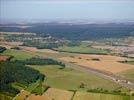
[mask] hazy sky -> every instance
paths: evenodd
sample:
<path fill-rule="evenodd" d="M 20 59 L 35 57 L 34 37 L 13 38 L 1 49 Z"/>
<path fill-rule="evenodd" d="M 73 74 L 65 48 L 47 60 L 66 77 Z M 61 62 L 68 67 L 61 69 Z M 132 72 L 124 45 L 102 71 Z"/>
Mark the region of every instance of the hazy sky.
<path fill-rule="evenodd" d="M 52 20 L 59 19 L 65 19 L 69 20 L 76 19 L 96 19 L 103 20 L 107 19 L 116 20 L 133 20 L 134 22 L 134 1 L 132 0 L 78 0 L 72 0 L 74 1 L 68 0 L 60 0 L 62 1 L 54 0 L 12 0 L 0 0 L 0 18 L 1 20 L 5 19 L 12 20 L 28 20 L 41 19 L 39 20 L 48 19 L 54 19 Z"/>

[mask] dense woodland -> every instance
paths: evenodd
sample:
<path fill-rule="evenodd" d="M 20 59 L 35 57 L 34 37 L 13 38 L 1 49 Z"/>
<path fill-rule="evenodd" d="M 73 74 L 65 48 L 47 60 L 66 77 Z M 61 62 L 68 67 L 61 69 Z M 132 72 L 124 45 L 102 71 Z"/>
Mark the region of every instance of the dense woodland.
<path fill-rule="evenodd" d="M 63 63 L 52 59 L 44 58 L 38 58 L 35 57 L 21 61 L 17 60 L 13 61 L 16 62 L 27 65 L 59 65 L 63 67 L 65 67 L 65 63 L 64 65 Z"/>
<path fill-rule="evenodd" d="M 134 25 L 132 24 L 115 24 L 117 23 L 102 24 L 71 24 L 72 25 L 68 24 L 52 23 L 36 23 L 34 24 L 27 24 L 32 27 L 28 27 L 24 29 L 16 27 L 7 27 L 8 25 L 5 27 L 0 27 L 0 31 L 4 31 L 21 32 L 30 32 L 42 34 L 49 34 L 55 37 L 68 39 L 69 40 L 95 40 L 107 38 L 119 38 L 129 36 L 134 36 Z"/>
<path fill-rule="evenodd" d="M 28 84 L 35 82 L 40 79 L 40 80 L 44 80 L 45 76 L 42 74 L 40 74 L 40 72 L 29 67 L 25 66 L 22 64 L 15 62 L 11 62 L 5 61 L 7 62 L 0 62 L 0 89 L 1 87 L 0 92 L 4 92 L 13 94 L 14 95 L 18 93 L 20 91 L 18 90 L 14 88 L 13 88 L 11 84 L 15 82 L 23 84 L 27 86 L 28 86 Z"/>
<path fill-rule="evenodd" d="M 39 49 L 42 49 L 47 48 L 48 49 L 57 48 L 62 45 L 58 44 L 59 43 L 45 43 L 34 41 L 26 41 L 22 44 L 25 46 L 30 46 L 35 47 Z"/>
<path fill-rule="evenodd" d="M 0 92 L 2 93 L 6 93 L 7 95 L 7 93 L 13 96 L 14 96 L 20 91 L 12 87 L 12 83 L 19 83 L 25 85 L 23 86 L 27 86 L 32 83 L 37 81 L 38 80 L 44 80 L 45 76 L 38 71 L 29 67 L 25 66 L 28 65 L 59 65 L 61 66 L 60 70 L 61 69 L 65 68 L 65 64 L 64 64 L 61 62 L 56 61 L 56 60 L 45 58 L 37 58 L 35 57 L 21 61 L 19 60 L 9 60 L 4 62 L 0 62 Z"/>

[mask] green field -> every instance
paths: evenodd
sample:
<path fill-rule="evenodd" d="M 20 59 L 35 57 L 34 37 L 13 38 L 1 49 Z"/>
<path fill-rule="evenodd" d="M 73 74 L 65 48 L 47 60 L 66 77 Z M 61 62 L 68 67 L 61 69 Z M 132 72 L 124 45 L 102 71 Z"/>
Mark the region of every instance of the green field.
<path fill-rule="evenodd" d="M 41 65 L 43 66 L 35 65 L 31 65 L 33 66 L 29 66 L 38 70 L 42 73 L 46 75 L 46 81 L 45 79 L 44 84 L 49 86 L 51 87 L 60 88 L 68 90 L 84 90 L 96 88 L 102 88 L 106 89 L 113 90 L 119 87 L 120 86 L 110 81 L 97 76 L 90 73 L 86 73 L 85 71 L 85 73 L 71 68 L 67 68 L 67 67 L 64 69 L 58 69 L 61 67 L 57 65 Z M 85 87 L 84 88 L 80 88 L 81 83 L 84 83 L 85 85 Z M 104 85 L 107 84 L 109 85 Z"/>
<path fill-rule="evenodd" d="M 111 52 L 107 50 L 105 50 L 95 49 L 95 48 L 84 46 L 76 46 L 72 47 L 64 46 L 63 47 L 59 47 L 59 48 L 55 50 L 66 52 L 75 53 L 79 53 L 92 54 L 108 54 Z"/>
<path fill-rule="evenodd" d="M 83 92 L 91 89 L 102 88 L 105 90 L 112 91 L 117 89 L 121 86 L 117 84 L 116 84 L 111 81 L 98 76 L 91 73 L 78 70 L 77 71 L 77 67 L 74 69 L 71 65 L 67 65 L 64 69 L 59 69 L 62 67 L 58 65 L 29 65 L 29 67 L 31 67 L 37 70 L 38 70 L 46 76 L 44 82 L 36 81 L 36 82 L 31 84 L 27 87 L 23 86 L 23 84 L 15 83 L 11 84 L 16 88 L 20 90 L 23 89 L 24 89 L 32 93 L 39 94 L 39 95 L 43 94 L 45 89 L 49 86 L 53 88 L 63 89 L 68 90 L 77 90 L 82 92 L 77 92 L 73 100 L 89 100 L 89 98 L 93 98 L 91 100 L 133 100 L 128 97 L 125 97 L 117 95 L 105 94 L 95 93 Z M 13 59 L 24 60 L 34 57 L 35 55 L 36 57 L 36 54 L 40 56 L 47 56 L 47 54 L 39 53 L 32 53 L 25 51 L 21 50 L 17 50 L 9 49 L 2 53 L 2 55 L 10 55 L 16 57 Z M 66 47 L 69 48 L 75 48 L 74 51 L 78 49 L 76 48 L 79 48 L 78 51 L 81 50 L 82 52 L 86 52 L 85 51 L 89 53 L 94 52 L 105 53 L 108 51 L 96 51 L 90 48 L 90 51 L 89 48 L 85 50 L 80 47 Z M 123 72 L 118 74 L 123 75 L 128 77 L 133 80 L 134 76 L 133 71 L 126 71 L 128 72 Z M 120 90 L 127 92 L 129 91 L 125 88 L 120 88 Z M 66 53 L 61 53 L 61 56 L 66 56 Z M 54 58 L 58 58 L 58 56 L 53 54 L 52 57 L 54 56 Z M 2 93 L 0 96 L 3 97 L 5 97 Z M 81 88 L 81 84 L 84 84 L 83 88 L 82 86 Z M 64 49 L 66 49 L 65 47 Z M 45 86 L 47 87 L 44 87 Z M 8 99 L 8 96 L 7 97 Z M 101 96 L 101 99 L 100 98 Z"/>
<path fill-rule="evenodd" d="M 27 87 L 27 86 L 23 84 L 15 82 L 15 83 L 10 84 L 13 86 L 11 87 L 15 87 L 13 88 L 20 90 L 28 88 Z"/>
<path fill-rule="evenodd" d="M 129 96 L 113 95 L 109 94 L 107 94 L 95 93 L 81 92 L 76 92 L 76 93 L 73 100 L 133 100 L 134 98 Z"/>
<path fill-rule="evenodd" d="M 41 80 L 37 80 L 37 81 L 31 84 L 28 85 L 30 86 L 25 86 L 24 84 L 18 83 L 12 83 L 12 87 L 13 87 L 19 90 L 26 90 L 26 91 L 40 95 L 43 93 L 44 93 L 44 91 L 47 87 L 48 86 L 44 86 L 43 87 L 42 82 Z"/>
<path fill-rule="evenodd" d="M 42 81 L 40 80 L 36 81 L 35 83 L 29 84 L 28 88 L 26 90 L 32 93 L 34 93 L 40 95 L 43 93 L 44 93 L 45 88 L 48 88 L 43 86 L 42 85 Z"/>
<path fill-rule="evenodd" d="M 124 63 L 134 65 L 134 58 L 130 58 L 129 60 L 119 61 L 120 63 Z"/>
<path fill-rule="evenodd" d="M 28 88 L 26 90 L 30 92 L 32 92 L 37 86 L 38 88 L 39 83 L 40 85 L 40 80 L 36 81 L 35 83 L 29 84 Z"/>
<path fill-rule="evenodd" d="M 1 54 L 3 55 L 8 55 L 16 57 L 15 58 L 15 59 L 22 60 L 28 59 L 35 56 L 35 54 L 33 53 L 28 52 L 21 50 L 8 49 Z"/>
<path fill-rule="evenodd" d="M 134 59 L 133 61 L 128 61 L 123 63 L 130 64 L 134 65 Z"/>
<path fill-rule="evenodd" d="M 3 100 L 12 100 L 14 98 L 11 96 L 9 96 L 5 94 L 0 93 L 0 99 Z"/>

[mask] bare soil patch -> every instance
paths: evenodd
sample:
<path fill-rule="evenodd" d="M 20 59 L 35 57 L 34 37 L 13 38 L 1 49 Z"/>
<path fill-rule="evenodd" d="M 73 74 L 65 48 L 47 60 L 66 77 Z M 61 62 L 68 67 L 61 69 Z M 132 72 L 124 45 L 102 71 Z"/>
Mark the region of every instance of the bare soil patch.
<path fill-rule="evenodd" d="M 6 61 L 9 57 L 9 56 L 0 55 L 0 61 Z"/>

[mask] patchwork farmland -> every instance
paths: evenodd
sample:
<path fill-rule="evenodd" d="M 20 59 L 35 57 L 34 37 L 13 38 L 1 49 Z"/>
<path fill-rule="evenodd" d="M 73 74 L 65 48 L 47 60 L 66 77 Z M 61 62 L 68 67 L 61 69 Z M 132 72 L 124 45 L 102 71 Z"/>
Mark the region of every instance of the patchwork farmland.
<path fill-rule="evenodd" d="M 26 84 L 25 82 L 25 78 L 20 82 L 14 81 L 10 83 L 11 87 L 15 89 L 13 91 L 17 90 L 20 91 L 14 94 L 9 92 L 4 91 L 0 92 L 0 98 L 7 100 L 36 100 L 34 99 L 41 100 L 64 100 L 78 100 L 89 100 L 89 98 L 92 100 L 133 100 L 134 87 L 133 86 L 134 78 L 133 69 L 134 71 L 133 62 L 133 58 L 129 57 L 123 57 L 120 55 L 116 55 L 112 54 L 110 50 L 102 50 L 89 47 L 85 44 L 81 44 L 80 46 L 74 47 L 75 48 L 66 46 L 66 48 L 62 47 L 56 48 L 50 49 L 52 48 L 44 48 L 42 49 L 35 47 L 23 45 L 23 43 L 18 42 L 0 42 L 0 45 L 7 48 L 0 54 L 0 59 L 1 63 L 7 63 L 23 64 L 20 66 L 26 67 L 26 69 L 35 70 L 35 72 L 39 73 L 44 76 L 36 80 Z M 14 74 L 13 72 L 9 74 Z M 66 51 L 63 50 L 66 49 Z"/>
<path fill-rule="evenodd" d="M 89 100 L 89 97 L 92 100 L 133 100 L 134 98 L 134 97 L 130 96 L 131 97 L 127 96 L 114 95 L 108 94 L 97 93 L 83 92 L 75 92 L 75 93 L 70 91 L 59 89 L 53 88 L 49 88 L 45 93 L 40 96 L 40 95 L 29 94 L 27 91 L 23 91 L 19 93 L 21 94 L 18 94 L 14 100 L 36 100 L 34 99 L 39 100 L 54 100 L 52 99 L 57 100 L 63 100 L 64 97 L 64 100 Z"/>

